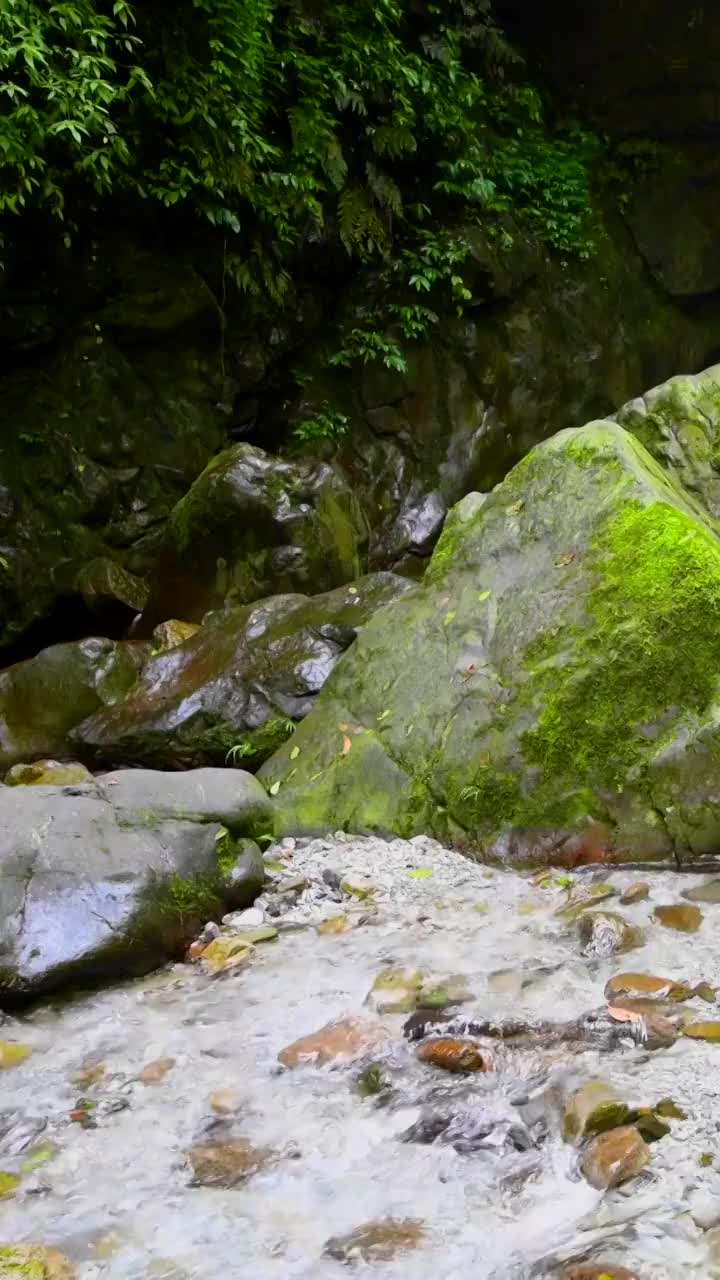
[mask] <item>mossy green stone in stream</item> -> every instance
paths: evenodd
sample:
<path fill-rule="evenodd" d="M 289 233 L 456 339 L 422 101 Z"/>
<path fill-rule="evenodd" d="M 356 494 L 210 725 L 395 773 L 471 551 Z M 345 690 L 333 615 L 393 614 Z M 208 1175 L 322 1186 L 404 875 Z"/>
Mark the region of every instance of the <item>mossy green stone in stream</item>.
<path fill-rule="evenodd" d="M 264 765 L 259 775 L 275 796 L 280 831 L 317 831 L 341 828 L 433 835 L 486 857 L 529 863 L 551 860 L 666 858 L 685 851 L 714 852 L 720 842 L 720 808 L 715 785 L 720 756 L 720 626 L 720 540 L 715 522 L 639 442 L 609 420 L 559 434 L 533 450 L 488 497 L 451 518 L 423 584 L 370 619 L 292 740 Z M 680 782 L 690 797 L 674 803 Z"/>
<path fill-rule="evenodd" d="M 8 1198 L 12 1196 L 20 1185 L 21 1179 L 19 1176 L 2 1170 L 0 1170 L 0 1200 Z"/>
<path fill-rule="evenodd" d="M 0 1280 L 74 1280 L 75 1272 L 66 1258 L 56 1250 L 39 1245 L 25 1244 L 0 1245 Z"/>

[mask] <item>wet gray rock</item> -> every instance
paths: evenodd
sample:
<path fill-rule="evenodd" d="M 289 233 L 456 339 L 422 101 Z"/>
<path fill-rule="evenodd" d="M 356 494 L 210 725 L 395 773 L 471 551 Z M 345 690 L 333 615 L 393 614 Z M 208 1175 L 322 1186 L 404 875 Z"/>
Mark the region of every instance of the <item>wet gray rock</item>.
<path fill-rule="evenodd" d="M 382 573 L 362 577 L 354 584 L 311 598 L 296 594 L 273 596 L 249 606 L 225 609 L 212 617 L 183 643 L 150 658 L 137 684 L 121 702 L 99 708 L 72 733 L 72 751 L 106 765 L 145 764 L 161 768 L 195 767 L 205 764 L 224 764 L 228 758 L 253 769 L 286 740 L 295 722 L 305 718 L 337 662 L 375 611 L 410 592 L 411 582 L 394 574 Z"/>
<path fill-rule="evenodd" d="M 205 770 L 179 775 L 140 770 L 109 774 L 93 783 L 70 787 L 0 788 L 0 1000 L 8 1005 L 71 983 L 139 975 L 180 952 L 207 919 L 222 913 L 228 889 L 218 862 L 218 843 L 224 827 L 235 839 L 272 828 L 272 804 L 256 779 L 240 770 Z M 235 901 L 250 903 L 258 880 L 246 880 L 246 894 L 236 892 Z"/>

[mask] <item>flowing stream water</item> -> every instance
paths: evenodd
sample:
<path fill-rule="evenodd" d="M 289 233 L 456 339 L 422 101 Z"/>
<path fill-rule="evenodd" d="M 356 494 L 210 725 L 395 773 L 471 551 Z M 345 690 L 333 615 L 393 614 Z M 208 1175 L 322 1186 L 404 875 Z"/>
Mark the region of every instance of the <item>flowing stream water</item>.
<path fill-rule="evenodd" d="M 719 1231 L 698 1227 L 691 1211 L 698 1195 L 720 1207 L 718 1132 L 717 1089 L 720 1046 L 681 1037 L 672 1047 L 651 1052 L 628 1041 L 609 1052 L 508 1049 L 497 1073 L 458 1077 L 421 1063 L 402 1033 L 405 1015 L 372 1013 L 364 1003 L 377 973 L 389 964 L 465 978 L 470 997 L 461 1012 L 479 1017 L 566 1020 L 603 1005 L 606 979 L 625 970 L 697 982 L 717 980 L 717 929 L 720 905 L 704 905 L 700 931 L 683 935 L 653 919 L 655 905 L 680 901 L 680 891 L 704 877 L 663 872 L 646 875 L 651 896 L 633 906 L 608 905 L 644 930 L 645 945 L 625 956 L 584 959 L 576 929 L 555 913 L 595 872 L 575 873 L 573 886 L 480 866 L 424 840 L 329 839 L 269 853 L 285 870 L 321 885 L 323 869 L 368 878 L 373 894 L 340 906 L 311 886 L 279 920 L 279 938 L 259 945 L 244 969 L 214 977 L 186 963 L 131 984 L 41 1007 L 7 1023 L 0 1034 L 31 1047 L 30 1057 L 2 1075 L 0 1170 L 24 1171 L 16 1195 L 0 1201 L 0 1241 L 51 1244 L 68 1256 L 81 1280 L 246 1280 L 334 1280 L 346 1273 L 341 1262 L 324 1253 L 325 1242 L 375 1218 L 420 1220 L 424 1235 L 414 1250 L 371 1265 L 377 1280 L 482 1280 L 559 1275 L 563 1261 L 589 1257 L 621 1262 L 648 1280 L 720 1276 Z M 496 1116 L 499 1135 L 555 1082 L 599 1076 L 614 1083 L 632 1106 L 671 1097 L 686 1113 L 653 1148 L 647 1171 L 615 1191 L 595 1191 L 579 1173 L 577 1152 L 549 1120 L 547 1135 L 532 1152 L 401 1140 L 426 1108 L 452 1102 Z M 389 1032 L 386 1045 L 372 1054 L 393 1085 L 389 1092 L 364 1098 L 356 1087 L 361 1062 L 281 1069 L 277 1055 L 288 1043 L 348 1014 L 376 1018 Z M 277 1151 L 277 1161 L 238 1187 L 193 1186 L 187 1152 L 214 1135 L 238 1135 Z M 226 1119 L 214 1115 L 208 1099 L 217 1090 L 237 1092 L 237 1113 Z M 145 1063 L 174 1058 L 174 1067 L 154 1085 L 136 1079 Z M 319 920 L 345 910 L 353 927 L 342 933 L 317 933 Z M 70 1118 L 80 1094 L 95 1102 L 91 1129 Z M 638 878 L 638 871 L 613 869 L 603 873 L 618 892 Z M 695 1000 L 697 1018 L 713 1019 L 712 1005 Z M 36 1150 L 54 1158 L 30 1170 Z M 102 1062 L 97 1080 L 77 1075 Z"/>

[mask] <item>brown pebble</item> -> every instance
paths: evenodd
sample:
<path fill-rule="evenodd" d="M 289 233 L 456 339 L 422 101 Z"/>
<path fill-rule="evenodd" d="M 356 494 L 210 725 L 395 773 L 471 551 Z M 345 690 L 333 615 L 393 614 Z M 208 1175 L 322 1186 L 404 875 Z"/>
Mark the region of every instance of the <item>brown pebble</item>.
<path fill-rule="evenodd" d="M 679 983 L 669 978 L 631 972 L 617 974 L 608 980 L 605 989 L 606 998 L 610 1001 L 622 996 L 654 998 L 658 999 L 687 1000 L 694 994 L 692 989 L 687 983 Z"/>

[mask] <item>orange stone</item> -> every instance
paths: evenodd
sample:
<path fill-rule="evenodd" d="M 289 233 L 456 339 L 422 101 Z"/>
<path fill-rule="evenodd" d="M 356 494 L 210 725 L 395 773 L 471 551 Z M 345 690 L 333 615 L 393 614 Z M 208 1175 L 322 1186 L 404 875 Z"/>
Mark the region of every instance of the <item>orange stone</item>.
<path fill-rule="evenodd" d="M 618 1186 L 635 1176 L 645 1168 L 650 1159 L 649 1149 L 637 1129 L 629 1124 L 602 1133 L 589 1144 L 584 1153 L 581 1163 L 583 1173 L 589 1183 L 597 1189 L 606 1189 Z"/>
<path fill-rule="evenodd" d="M 490 1053 L 482 1049 L 473 1041 L 453 1038 L 435 1038 L 421 1043 L 416 1052 L 418 1059 L 427 1064 L 454 1073 L 485 1072 L 495 1070 Z"/>
<path fill-rule="evenodd" d="M 377 1023 L 357 1018 L 347 1018 L 329 1024 L 317 1031 L 301 1038 L 284 1048 L 278 1056 L 281 1064 L 289 1069 L 303 1065 L 329 1065 L 344 1060 L 349 1061 L 375 1048 L 387 1038 L 387 1031 Z"/>

